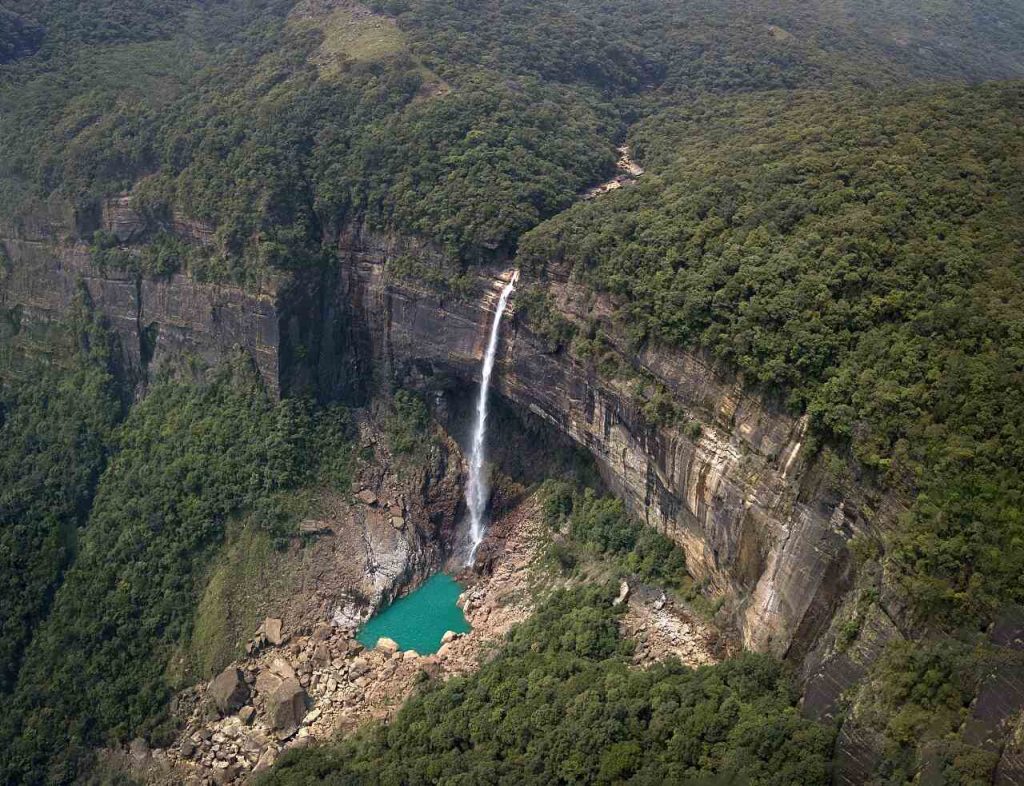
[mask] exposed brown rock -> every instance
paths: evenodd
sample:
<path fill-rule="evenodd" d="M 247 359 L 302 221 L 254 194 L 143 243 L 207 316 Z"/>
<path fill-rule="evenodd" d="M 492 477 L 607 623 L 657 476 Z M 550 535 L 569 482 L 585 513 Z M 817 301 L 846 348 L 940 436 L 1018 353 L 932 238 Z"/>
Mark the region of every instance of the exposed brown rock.
<path fill-rule="evenodd" d="M 259 695 L 265 697 L 273 694 L 283 681 L 283 679 L 268 669 L 264 669 L 259 672 L 256 681 L 256 690 Z"/>
<path fill-rule="evenodd" d="M 283 680 L 267 699 L 267 716 L 272 728 L 286 735 L 295 730 L 306 713 L 308 696 L 296 678 L 290 677 Z"/>
<path fill-rule="evenodd" d="M 267 617 L 263 624 L 263 631 L 267 640 L 271 645 L 278 646 L 282 644 L 285 640 L 282 629 L 282 620 L 278 618 L 273 618 Z"/>
<path fill-rule="evenodd" d="M 289 662 L 283 658 L 278 657 L 273 659 L 270 665 L 270 671 L 282 679 L 291 679 L 296 677 L 296 671 Z"/>
<path fill-rule="evenodd" d="M 299 533 L 305 535 L 310 535 L 327 534 L 332 530 L 329 522 L 312 519 L 307 519 L 299 522 Z"/>
<path fill-rule="evenodd" d="M 240 670 L 234 667 L 228 667 L 215 677 L 211 682 L 208 688 L 208 692 L 218 710 L 223 716 L 236 711 L 246 702 L 250 694 L 249 688 L 244 679 Z"/>
<path fill-rule="evenodd" d="M 496 383 L 506 399 L 534 413 L 592 451 L 610 485 L 642 519 L 680 543 L 694 576 L 737 601 L 737 622 L 748 647 L 799 658 L 828 625 L 832 611 L 850 581 L 845 537 L 894 520 L 904 505 L 898 497 L 866 494 L 864 499 L 837 500 L 811 482 L 809 460 L 802 452 L 806 423 L 745 390 L 740 381 L 720 372 L 703 355 L 647 346 L 638 355 L 609 319 L 611 303 L 574 284 L 555 281 L 550 290 L 554 307 L 572 324 L 602 318 L 611 352 L 664 387 L 700 428 L 700 433 L 648 422 L 636 397 L 615 379 L 602 377 L 587 361 L 549 348 L 511 308 L 499 349 Z M 335 272 L 314 271 L 268 277 L 252 290 L 196 282 L 183 275 L 143 280 L 91 267 L 86 244 L 64 242 L 72 232 L 56 214 L 13 237 L 10 228 L 0 230 L 6 252 L 14 263 L 0 293 L 3 308 L 20 307 L 27 322 L 39 324 L 66 316 L 81 280 L 98 312 L 108 318 L 126 354 L 123 366 L 143 375 L 140 330 L 151 324 L 159 327 L 151 367 L 170 369 L 183 358 L 195 356 L 213 364 L 241 347 L 253 357 L 270 391 L 297 389 L 317 378 L 325 396 L 365 400 L 368 380 L 428 368 L 455 380 L 475 378 L 502 270 L 478 275 L 481 297 L 471 301 L 442 297 L 425 287 L 383 275 L 386 262 L 402 254 L 439 265 L 444 253 L 421 240 L 370 233 L 360 226 L 347 227 L 337 242 L 341 263 Z M 128 198 L 108 202 L 101 222 L 128 240 L 141 224 Z M 325 303 L 352 316 L 340 341 L 330 333 L 337 322 L 323 319 Z M 205 234 L 176 217 L 175 230 L 200 241 Z M 308 341 L 318 349 L 300 358 L 295 344 Z M 374 506 L 378 493 L 364 487 L 358 494 Z M 340 624 L 357 625 L 359 620 L 341 609 Z M 284 369 L 280 357 L 293 359 Z"/>
<path fill-rule="evenodd" d="M 399 646 L 394 640 L 387 637 L 379 637 L 376 643 L 376 649 L 388 655 L 398 652 Z"/>
<path fill-rule="evenodd" d="M 262 753 L 253 769 L 253 773 L 256 774 L 269 770 L 273 765 L 277 757 L 277 751 L 271 748 L 268 748 Z"/>
<path fill-rule="evenodd" d="M 358 500 L 364 504 L 369 505 L 374 505 L 377 501 L 377 495 L 372 491 L 368 489 L 362 489 L 357 495 Z"/>

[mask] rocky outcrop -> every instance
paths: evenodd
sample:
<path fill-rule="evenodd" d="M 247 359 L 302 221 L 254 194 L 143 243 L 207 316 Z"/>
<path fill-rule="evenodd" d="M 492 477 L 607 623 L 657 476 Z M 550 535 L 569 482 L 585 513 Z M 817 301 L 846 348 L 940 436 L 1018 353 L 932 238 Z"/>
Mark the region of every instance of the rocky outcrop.
<path fill-rule="evenodd" d="M 685 550 L 691 573 L 731 600 L 745 645 L 800 659 L 824 630 L 852 577 L 845 540 L 898 512 L 898 500 L 840 498 L 828 489 L 802 451 L 807 423 L 771 405 L 699 355 L 648 348 L 636 354 L 605 318 L 610 306 L 564 280 L 553 287 L 560 316 L 578 324 L 603 319 L 610 351 L 625 370 L 662 386 L 691 423 L 686 429 L 651 421 L 626 378 L 597 373 L 592 363 L 551 349 L 513 310 L 505 325 L 494 381 L 504 399 L 547 422 L 593 454 L 608 485 L 648 524 L 674 539 Z M 83 286 L 122 339 L 128 366 L 144 378 L 147 368 L 198 367 L 239 351 L 250 354 L 271 392 L 312 392 L 322 398 L 365 404 L 373 391 L 397 383 L 442 393 L 474 386 L 493 305 L 507 269 L 480 276 L 478 298 L 459 299 L 392 276 L 389 262 L 404 257 L 435 265 L 439 254 L 424 243 L 352 230 L 338 240 L 339 266 L 265 281 L 253 290 L 194 281 L 183 275 L 152 279 L 95 270 L 83 243 L 63 242 L 52 221 L 0 235 L 14 265 L 0 288 L 0 308 L 19 308 L 23 322 L 57 320 L 65 313 L 77 287 Z M 403 513 L 369 501 L 363 508 L 370 532 L 395 532 L 395 543 L 366 557 L 382 587 L 393 585 L 410 560 L 390 547 L 406 543 Z M 139 230 L 126 199 L 111 203 L 90 221 L 127 240 Z M 181 221 L 175 231 L 203 243 L 200 229 Z M 341 604 L 339 621 L 351 613 Z"/>
<path fill-rule="evenodd" d="M 241 351 L 252 357 L 268 389 L 278 391 L 278 293 L 283 279 L 269 275 L 253 288 L 197 281 L 184 274 L 148 278 L 129 271 L 102 270 L 94 266 L 88 244 L 75 238 L 91 228 L 102 227 L 127 240 L 139 231 L 139 220 L 125 199 L 110 201 L 95 219 L 53 210 L 13 226 L 0 226 L 0 248 L 10 261 L 7 271 L 0 271 L 0 311 L 15 313 L 20 332 L 30 333 L 34 327 L 64 321 L 76 296 L 83 292 L 120 340 L 122 365 L 131 383 L 142 384 L 149 374 L 164 371 L 194 375 Z M 176 220 L 175 227 L 183 236 L 197 243 L 208 231 L 194 222 Z"/>
<path fill-rule="evenodd" d="M 228 715 L 240 709 L 249 698 L 250 692 L 242 674 L 237 668 L 228 667 L 212 680 L 208 688 L 208 694 L 218 710 L 223 715 Z"/>

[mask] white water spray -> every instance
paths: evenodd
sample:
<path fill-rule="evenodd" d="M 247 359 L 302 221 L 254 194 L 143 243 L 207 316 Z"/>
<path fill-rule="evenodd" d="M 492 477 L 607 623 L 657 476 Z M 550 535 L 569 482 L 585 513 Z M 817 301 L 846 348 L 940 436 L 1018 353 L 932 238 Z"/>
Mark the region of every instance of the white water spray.
<path fill-rule="evenodd" d="M 489 385 L 494 365 L 503 314 L 518 277 L 516 270 L 500 294 L 491 328 L 482 367 L 480 388 L 477 402 L 476 417 L 469 460 L 469 475 L 466 491 L 466 498 L 470 516 L 470 549 L 466 564 L 471 567 L 474 562 L 476 552 L 484 536 L 484 516 L 489 496 L 488 482 L 484 475 L 485 454 L 484 456 Z"/>

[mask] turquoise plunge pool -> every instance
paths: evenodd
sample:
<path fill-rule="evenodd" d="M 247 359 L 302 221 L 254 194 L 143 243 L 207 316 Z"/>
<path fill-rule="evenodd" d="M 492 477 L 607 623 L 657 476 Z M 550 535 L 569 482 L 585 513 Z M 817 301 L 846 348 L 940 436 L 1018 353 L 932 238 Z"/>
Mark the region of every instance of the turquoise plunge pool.
<path fill-rule="evenodd" d="M 449 630 L 460 633 L 468 632 L 471 628 L 462 611 L 455 603 L 463 589 L 454 579 L 445 574 L 435 574 L 413 592 L 399 599 L 369 620 L 357 634 L 357 639 L 368 648 L 373 648 L 380 637 L 392 638 L 402 650 L 412 650 L 425 655 L 435 653 L 440 647 L 443 634 Z"/>

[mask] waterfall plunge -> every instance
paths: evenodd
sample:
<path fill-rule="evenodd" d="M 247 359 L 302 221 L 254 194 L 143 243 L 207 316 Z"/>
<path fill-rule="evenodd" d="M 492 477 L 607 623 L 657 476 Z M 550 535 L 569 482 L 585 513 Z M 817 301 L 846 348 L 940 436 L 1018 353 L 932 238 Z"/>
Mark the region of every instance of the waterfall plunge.
<path fill-rule="evenodd" d="M 482 367 L 480 388 L 477 403 L 476 416 L 469 459 L 469 475 L 466 491 L 466 499 L 470 517 L 470 549 L 466 565 L 470 566 L 474 563 L 476 551 L 484 536 L 484 516 L 489 496 L 488 483 L 484 476 L 486 423 L 489 389 L 499 338 L 502 317 L 518 277 L 516 270 L 501 292 L 491 327 Z"/>

